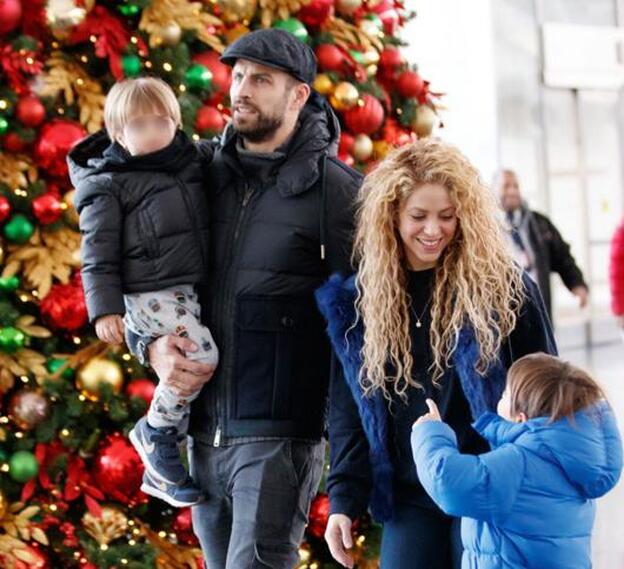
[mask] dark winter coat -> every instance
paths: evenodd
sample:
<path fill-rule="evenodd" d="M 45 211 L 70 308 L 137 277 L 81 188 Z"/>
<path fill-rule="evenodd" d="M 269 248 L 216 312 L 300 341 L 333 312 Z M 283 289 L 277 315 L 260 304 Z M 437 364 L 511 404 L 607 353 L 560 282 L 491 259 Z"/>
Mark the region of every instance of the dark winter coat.
<path fill-rule="evenodd" d="M 193 405 L 189 430 L 195 439 L 213 444 L 227 444 L 228 440 L 252 437 L 273 437 L 319 439 L 323 434 L 330 365 L 330 350 L 322 318 L 315 304 L 314 292 L 334 270 L 349 273 L 353 226 L 353 206 L 362 176 L 335 158 L 339 136 L 339 124 L 328 103 L 314 94 L 302 111 L 297 129 L 284 150 L 284 160 L 277 162 L 265 181 L 246 174 L 238 156 L 237 135 L 230 129 L 225 131 L 211 167 L 215 188 L 211 195 L 211 237 L 209 281 L 202 302 L 204 320 L 210 327 L 221 354 L 219 368 Z"/>
<path fill-rule="evenodd" d="M 569 244 L 565 242 L 560 233 L 548 217 L 537 212 L 527 209 L 523 212 L 523 216 L 527 216 L 528 234 L 531 249 L 534 253 L 538 284 L 548 312 L 552 317 L 552 298 L 550 282 L 550 275 L 552 271 L 558 273 L 566 287 L 571 290 L 578 286 L 587 286 L 584 280 L 582 272 L 571 253 Z"/>
<path fill-rule="evenodd" d="M 199 283 L 206 277 L 210 220 L 204 170 L 212 152 L 207 146 L 201 150 L 180 130 L 171 144 L 162 150 L 141 156 L 132 156 L 116 142 L 112 144 L 104 130 L 83 139 L 68 155 L 71 180 L 76 189 L 75 206 L 79 214 L 82 242 L 81 246 L 82 278 L 90 321 L 108 314 L 125 314 L 123 294 L 154 291 L 177 285 Z"/>
<path fill-rule="evenodd" d="M 348 279 L 333 277 L 317 291 L 318 304 L 328 323 L 328 333 L 342 372 L 333 374 L 330 392 L 329 429 L 331 468 L 327 483 L 332 513 L 344 513 L 354 520 L 369 506 L 374 518 L 382 522 L 392 518 L 394 497 L 393 484 L 396 467 L 392 462 L 390 451 L 390 416 L 387 402 L 379 391 L 369 397 L 364 397 L 359 378 L 364 331 L 361 319 L 352 327 L 356 319 L 355 299 L 356 295 L 355 276 Z M 556 346 L 540 294 L 535 283 L 525 275 L 526 300 L 517 321 L 514 339 L 505 341 L 498 361 L 492 364 L 484 376 L 480 376 L 475 370 L 479 352 L 475 334 L 469 326 L 464 327 L 459 335 L 452 365 L 442 381 L 459 380 L 474 420 L 486 411 L 495 409 L 505 386 L 507 370 L 515 360 L 531 352 L 541 351 L 556 355 Z"/>

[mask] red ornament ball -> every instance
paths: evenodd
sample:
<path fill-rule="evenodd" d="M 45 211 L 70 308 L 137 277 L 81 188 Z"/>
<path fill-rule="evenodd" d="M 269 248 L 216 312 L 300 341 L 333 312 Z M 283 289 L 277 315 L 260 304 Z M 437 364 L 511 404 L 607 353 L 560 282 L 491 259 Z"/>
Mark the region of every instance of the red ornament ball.
<path fill-rule="evenodd" d="M 420 95 L 425 86 L 424 80 L 422 78 L 419 74 L 413 71 L 404 71 L 396 78 L 396 90 L 403 98 L 415 98 Z"/>
<path fill-rule="evenodd" d="M 188 545 L 198 545 L 198 541 L 193 531 L 192 521 L 191 508 L 182 508 L 176 516 L 171 527 L 178 537 L 179 542 Z"/>
<path fill-rule="evenodd" d="M 0 194 L 0 224 L 6 220 L 10 217 L 12 209 L 11 210 L 11 205 L 8 199 L 4 196 Z"/>
<path fill-rule="evenodd" d="M 394 71 L 398 69 L 404 62 L 401 54 L 398 48 L 391 47 L 387 47 L 381 52 L 378 66 L 385 71 Z"/>
<path fill-rule="evenodd" d="M 33 212 L 38 221 L 43 225 L 47 225 L 56 222 L 61 216 L 63 212 L 62 204 L 58 197 L 50 193 L 46 193 L 34 199 L 32 203 Z"/>
<path fill-rule="evenodd" d="M 15 112 L 18 119 L 22 124 L 28 127 L 37 127 L 43 122 L 46 116 L 46 109 L 38 97 L 32 95 L 28 95 L 19 99 L 16 105 Z"/>
<path fill-rule="evenodd" d="M 156 385 L 150 379 L 144 378 L 130 380 L 126 388 L 126 394 L 130 397 L 138 397 L 144 400 L 149 405 L 153 398 Z"/>
<path fill-rule="evenodd" d="M 355 137 L 348 133 L 344 132 L 340 134 L 338 153 L 339 155 L 350 154 L 353 150 L 355 142 Z"/>
<path fill-rule="evenodd" d="M 204 106 L 198 110 L 195 122 L 195 129 L 205 136 L 212 136 L 220 133 L 225 126 L 225 120 L 222 114 L 217 108 L 210 106 Z"/>
<path fill-rule="evenodd" d="M 323 537 L 326 529 L 330 512 L 330 504 L 328 494 L 318 494 L 313 500 L 310 508 L 309 521 L 307 531 L 309 534 L 319 539 Z"/>
<path fill-rule="evenodd" d="M 61 284 L 53 285 L 49 293 L 41 302 L 40 310 L 43 318 L 52 328 L 71 332 L 79 329 L 86 325 L 88 318 L 83 290 L 81 284 L 72 282 L 68 284 Z"/>
<path fill-rule="evenodd" d="M 331 44 L 321 44 L 316 48 L 316 52 L 319 68 L 324 71 L 339 71 L 343 69 L 347 60 L 343 51 L 335 45 Z"/>
<path fill-rule="evenodd" d="M 313 0 L 308 4 L 303 6 L 297 14 L 298 19 L 307 27 L 319 27 L 327 21 L 334 13 L 334 0 Z"/>
<path fill-rule="evenodd" d="M 352 108 L 345 111 L 344 114 L 345 123 L 350 131 L 356 134 L 372 134 L 378 130 L 382 125 L 384 120 L 384 110 L 382 105 L 377 98 L 369 94 L 363 94 L 362 99 L 364 104 L 361 107 L 359 104 Z"/>
<path fill-rule="evenodd" d="M 100 448 L 94 463 L 93 475 L 98 487 L 109 498 L 127 505 L 135 505 L 145 501 L 146 497 L 140 491 L 144 468 L 139 456 L 127 439 L 117 432 L 106 437 Z"/>
<path fill-rule="evenodd" d="M 78 123 L 72 120 L 60 119 L 54 119 L 42 127 L 37 140 L 35 144 L 34 153 L 35 158 L 39 166 L 46 170 L 49 175 L 56 177 L 66 177 L 68 173 L 68 168 L 66 162 L 66 157 L 70 149 L 81 139 L 87 134 L 84 128 Z"/>
<path fill-rule="evenodd" d="M 0 35 L 6 34 L 17 28 L 20 23 L 22 16 L 22 6 L 20 0 L 0 0 Z"/>
<path fill-rule="evenodd" d="M 223 63 L 219 59 L 219 54 L 215 51 L 211 50 L 196 54 L 193 58 L 194 62 L 204 65 L 212 74 L 212 84 L 215 90 L 220 93 L 226 93 L 229 91 L 231 83 L 231 68 Z"/>
<path fill-rule="evenodd" d="M 2 145 L 4 149 L 10 152 L 17 153 L 23 152 L 28 147 L 29 142 L 23 139 L 15 132 L 9 132 L 3 137 L 2 141 Z"/>

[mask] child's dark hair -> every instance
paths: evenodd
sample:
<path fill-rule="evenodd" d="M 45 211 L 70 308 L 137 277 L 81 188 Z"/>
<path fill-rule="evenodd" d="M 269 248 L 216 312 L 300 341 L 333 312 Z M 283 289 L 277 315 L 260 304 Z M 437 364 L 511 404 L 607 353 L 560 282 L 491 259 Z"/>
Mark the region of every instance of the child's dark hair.
<path fill-rule="evenodd" d="M 507 378 L 507 386 L 510 398 L 510 409 L 512 416 L 523 413 L 529 418 L 548 416 L 552 422 L 566 416 L 572 420 L 575 413 L 596 403 L 605 396 L 603 390 L 587 372 L 556 357 L 541 353 L 534 353 L 521 358 L 514 363 L 509 370 Z"/>

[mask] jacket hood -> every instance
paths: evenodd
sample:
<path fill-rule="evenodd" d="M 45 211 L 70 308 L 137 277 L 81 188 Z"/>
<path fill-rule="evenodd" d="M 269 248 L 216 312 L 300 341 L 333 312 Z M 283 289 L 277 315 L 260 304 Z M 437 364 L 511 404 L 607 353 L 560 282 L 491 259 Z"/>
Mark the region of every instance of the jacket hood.
<path fill-rule="evenodd" d="M 495 447 L 508 443 L 516 444 L 559 466 L 568 478 L 586 498 L 598 498 L 614 487 L 620 476 L 622 468 L 622 445 L 614 414 L 607 402 L 602 401 L 591 408 L 578 412 L 570 422 L 566 417 L 550 424 L 548 417 L 535 418 L 523 423 L 512 423 L 493 413 L 487 413 L 474 422 L 474 428 Z"/>
<path fill-rule="evenodd" d="M 84 139 L 71 150 L 67 159 L 71 181 L 76 188 L 89 176 L 105 172 L 141 171 L 178 171 L 187 165 L 194 155 L 194 144 L 183 131 L 178 130 L 171 144 L 160 150 L 148 154 L 133 156 L 119 144 L 111 141 L 105 130 L 101 130 Z"/>
<path fill-rule="evenodd" d="M 319 163 L 321 155 L 336 156 L 340 137 L 340 125 L 337 117 L 328 102 L 313 90 L 299 117 L 299 125 L 292 139 L 287 147 L 287 159 L 280 167 L 277 178 L 278 189 L 283 196 L 291 196 L 299 194 L 310 188 L 317 180 L 320 174 L 319 169 Z M 237 136 L 230 122 L 222 136 L 221 142 L 223 150 L 230 155 L 235 155 Z"/>

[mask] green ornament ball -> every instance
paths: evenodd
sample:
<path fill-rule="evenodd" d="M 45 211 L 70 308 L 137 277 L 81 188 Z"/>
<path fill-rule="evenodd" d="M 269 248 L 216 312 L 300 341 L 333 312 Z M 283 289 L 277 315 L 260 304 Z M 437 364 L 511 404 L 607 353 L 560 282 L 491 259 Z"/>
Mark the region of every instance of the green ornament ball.
<path fill-rule="evenodd" d="M 309 35 L 307 29 L 303 23 L 299 20 L 295 18 L 288 18 L 288 19 L 276 21 L 273 25 L 274 28 L 280 29 L 288 32 L 294 35 L 298 39 L 304 43 L 308 41 Z"/>
<path fill-rule="evenodd" d="M 142 66 L 140 58 L 136 55 L 131 54 L 122 56 L 122 60 L 121 64 L 123 73 L 125 77 L 134 77 L 138 75 L 141 71 Z"/>
<path fill-rule="evenodd" d="M 140 10 L 139 6 L 135 4 L 128 4 L 123 5 L 118 8 L 121 14 L 127 17 L 133 17 L 139 14 Z"/>
<path fill-rule="evenodd" d="M 4 227 L 4 235 L 9 241 L 20 244 L 26 243 L 30 239 L 34 232 L 35 228 L 34 226 L 27 217 L 21 214 L 15 214 L 12 218 Z"/>
<path fill-rule="evenodd" d="M 3 135 L 7 133 L 9 129 L 9 124 L 8 120 L 4 117 L 0 117 L 0 135 Z"/>
<path fill-rule="evenodd" d="M 30 451 L 18 451 L 11 456 L 9 460 L 9 474 L 16 482 L 25 483 L 37 476 L 39 469 L 39 464 L 35 456 Z"/>
<path fill-rule="evenodd" d="M 196 63 L 190 66 L 185 73 L 186 84 L 192 89 L 201 90 L 208 89 L 212 83 L 212 73 L 206 66 Z"/>
<path fill-rule="evenodd" d="M 26 338 L 25 334 L 21 331 L 13 327 L 6 327 L 4 328 L 0 328 L 0 351 L 6 353 L 11 354 L 16 352 L 20 349 L 23 348 Z"/>
<path fill-rule="evenodd" d="M 20 285 L 20 280 L 18 276 L 14 275 L 9 277 L 0 277 L 0 291 L 7 293 L 15 292 Z"/>
<path fill-rule="evenodd" d="M 59 368 L 65 364 L 66 359 L 60 358 L 51 358 L 46 362 L 46 367 L 49 373 L 54 374 Z M 61 375 L 62 378 L 68 380 L 72 380 L 74 376 L 74 371 L 71 367 L 67 367 Z"/>

